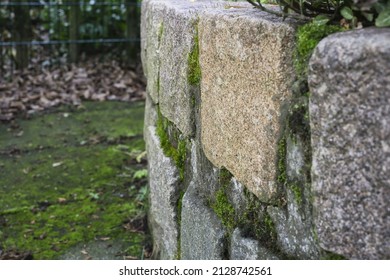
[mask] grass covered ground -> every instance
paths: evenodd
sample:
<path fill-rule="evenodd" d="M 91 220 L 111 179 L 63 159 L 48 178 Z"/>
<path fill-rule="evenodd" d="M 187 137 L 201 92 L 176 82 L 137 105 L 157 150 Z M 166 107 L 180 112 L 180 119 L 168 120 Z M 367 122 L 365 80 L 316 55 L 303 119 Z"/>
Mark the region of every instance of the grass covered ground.
<path fill-rule="evenodd" d="M 31 119 L 17 119 L 10 123 L 0 124 L 0 258 L 6 259 L 14 257 L 40 259 L 139 259 L 147 256 L 148 251 L 145 216 L 147 196 L 147 171 L 142 132 L 143 128 L 144 103 L 98 102 L 85 102 L 81 108 L 63 107 L 41 115 L 36 115 Z"/>

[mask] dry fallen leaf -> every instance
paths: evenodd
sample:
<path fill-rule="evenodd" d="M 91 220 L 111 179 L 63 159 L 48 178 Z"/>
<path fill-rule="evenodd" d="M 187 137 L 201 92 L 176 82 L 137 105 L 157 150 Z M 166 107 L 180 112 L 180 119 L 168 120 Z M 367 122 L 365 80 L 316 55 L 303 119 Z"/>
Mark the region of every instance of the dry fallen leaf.
<path fill-rule="evenodd" d="M 35 64 L 23 71 L 14 70 L 11 77 L 11 71 L 5 71 L 5 75 L 0 75 L 0 121 L 10 121 L 19 113 L 25 113 L 29 115 L 56 106 L 64 104 L 77 106 L 81 106 L 82 100 L 95 100 L 99 101 L 110 100 L 117 100 L 125 102 L 131 102 L 145 99 L 145 79 L 140 70 L 121 68 L 120 64 L 116 61 L 98 62 L 97 59 L 92 58 L 78 64 L 78 66 L 63 63 L 50 69 L 42 69 L 43 62 L 51 60 L 43 57 L 34 57 L 32 60 Z"/>

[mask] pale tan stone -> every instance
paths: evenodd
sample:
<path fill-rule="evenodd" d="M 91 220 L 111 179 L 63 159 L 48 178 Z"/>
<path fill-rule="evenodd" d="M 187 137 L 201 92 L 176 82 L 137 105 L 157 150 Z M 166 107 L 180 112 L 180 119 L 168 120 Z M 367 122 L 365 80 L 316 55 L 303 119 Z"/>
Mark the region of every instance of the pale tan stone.
<path fill-rule="evenodd" d="M 205 154 L 214 165 L 227 168 L 234 176 L 263 201 L 268 202 L 272 200 L 277 192 L 276 182 L 277 148 L 281 127 L 280 123 L 282 107 L 288 101 L 291 94 L 290 87 L 294 75 L 292 57 L 293 57 L 295 29 L 294 24 L 253 9 L 249 5 L 245 8 L 212 10 L 204 13 L 199 20 L 200 65 L 202 70 L 201 91 L 201 123 L 202 133 L 201 138 Z"/>

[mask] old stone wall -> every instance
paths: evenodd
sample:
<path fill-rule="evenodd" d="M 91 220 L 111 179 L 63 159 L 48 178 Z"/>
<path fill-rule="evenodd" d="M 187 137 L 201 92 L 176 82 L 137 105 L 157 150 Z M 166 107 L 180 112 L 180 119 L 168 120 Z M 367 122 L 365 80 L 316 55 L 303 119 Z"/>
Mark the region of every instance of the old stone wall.
<path fill-rule="evenodd" d="M 143 0 L 142 4 L 141 43 L 143 68 L 148 81 L 144 132 L 148 156 L 150 192 L 149 199 L 149 222 L 154 242 L 155 258 L 171 259 L 390 259 L 390 123 L 390 29 L 370 29 L 331 35 L 319 44 L 311 59 L 309 70 L 310 102 L 301 96 L 306 89 L 296 76 L 294 54 L 298 22 L 281 19 L 254 9 L 245 2 Z"/>

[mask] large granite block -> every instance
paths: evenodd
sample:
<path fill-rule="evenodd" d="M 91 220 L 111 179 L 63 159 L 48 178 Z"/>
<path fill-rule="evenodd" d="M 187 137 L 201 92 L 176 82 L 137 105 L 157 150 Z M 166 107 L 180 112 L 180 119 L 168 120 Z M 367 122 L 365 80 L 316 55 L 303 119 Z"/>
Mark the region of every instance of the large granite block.
<path fill-rule="evenodd" d="M 390 29 L 369 28 L 330 36 L 319 43 L 310 61 L 309 82 L 311 92 L 310 107 L 313 156 L 312 177 L 316 225 L 320 245 L 327 250 L 355 259 L 390 259 Z"/>
<path fill-rule="evenodd" d="M 163 33 L 160 50 L 161 56 L 160 81 L 160 109 L 164 116 L 174 123 L 186 137 L 193 135 L 195 126 L 194 121 L 193 100 L 190 89 L 191 86 L 188 81 L 189 66 L 188 61 L 189 54 L 194 47 L 195 42 L 197 14 L 196 10 L 189 0 L 186 6 L 176 6 L 176 0 L 167 7 L 165 16 Z"/>
<path fill-rule="evenodd" d="M 176 125 L 185 137 L 191 136 L 195 133 L 194 114 L 194 101 L 192 86 L 188 79 L 189 74 L 191 70 L 188 63 L 190 54 L 196 45 L 197 24 L 199 13 L 205 10 L 224 6 L 221 2 L 208 0 L 198 1 L 174 0 L 176 1 L 158 0 L 143 1 L 141 32 L 142 42 L 141 40 L 142 59 L 148 82 L 147 88 L 154 102 L 160 104 L 160 109 L 163 115 Z"/>
<path fill-rule="evenodd" d="M 178 250 L 178 238 L 179 232 L 178 228 L 177 203 L 179 196 L 179 176 L 178 171 L 172 159 L 164 155 L 160 146 L 160 142 L 154 126 L 149 126 L 145 131 L 145 136 L 148 158 L 149 184 L 149 221 L 152 231 L 154 243 L 154 251 L 159 253 L 160 259 L 176 259 Z"/>
<path fill-rule="evenodd" d="M 254 9 L 249 5 L 238 3 L 245 8 L 219 9 L 211 10 L 203 13 L 199 20 L 200 65 L 202 70 L 201 91 L 201 119 L 202 133 L 201 138 L 205 153 L 211 162 L 218 167 L 224 166 L 241 182 L 261 200 L 265 202 L 272 200 L 277 192 L 275 181 L 276 173 L 277 145 L 281 129 L 280 124 L 283 104 L 288 101 L 291 94 L 290 88 L 294 73 L 292 60 L 293 54 L 295 29 L 292 23 Z"/>

